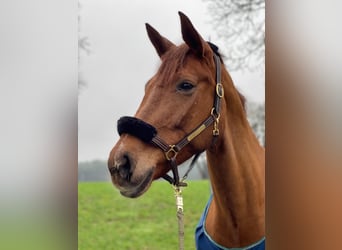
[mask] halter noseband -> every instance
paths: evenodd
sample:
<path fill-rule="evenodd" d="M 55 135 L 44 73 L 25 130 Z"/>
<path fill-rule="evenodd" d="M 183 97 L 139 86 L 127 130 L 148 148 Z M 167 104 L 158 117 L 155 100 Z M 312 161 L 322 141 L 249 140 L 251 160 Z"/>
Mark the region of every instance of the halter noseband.
<path fill-rule="evenodd" d="M 213 44 L 208 42 L 208 43 L 214 52 L 214 58 L 216 69 L 216 84 L 214 98 L 214 103 L 208 118 L 205 120 L 191 132 L 176 144 L 171 145 L 167 143 L 161 138 L 158 135 L 157 129 L 153 126 L 135 117 L 131 117 L 125 116 L 120 118 L 117 123 L 117 129 L 120 136 L 125 133 L 135 136 L 146 143 L 150 143 L 158 147 L 164 152 L 166 159 L 170 162 L 173 178 L 167 174 L 162 177 L 177 187 L 188 185 L 180 180 L 177 166 L 176 157 L 180 150 L 183 148 L 212 124 L 214 124 L 213 133 L 215 139 L 219 134 L 219 129 L 218 127 L 220 115 L 220 107 L 221 99 L 224 95 L 223 85 L 221 83 L 221 65 L 217 47 Z"/>

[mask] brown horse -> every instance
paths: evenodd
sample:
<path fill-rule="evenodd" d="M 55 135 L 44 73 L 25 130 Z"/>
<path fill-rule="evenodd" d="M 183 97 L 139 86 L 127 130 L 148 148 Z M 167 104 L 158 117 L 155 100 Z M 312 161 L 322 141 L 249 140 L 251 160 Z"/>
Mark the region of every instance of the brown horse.
<path fill-rule="evenodd" d="M 247 120 L 244 105 L 244 99 L 235 87 L 229 74 L 225 68 L 215 46 L 204 41 L 185 15 L 179 11 L 183 39 L 185 43 L 177 46 L 162 36 L 154 29 L 146 23 L 148 35 L 162 62 L 158 71 L 146 84 L 144 97 L 134 117 L 124 121 L 124 128 L 119 128 L 120 138 L 110 153 L 108 164 L 114 185 L 120 190 L 121 194 L 127 197 L 137 197 L 147 191 L 153 180 L 164 177 L 169 170 L 198 153 L 206 151 L 208 167 L 213 194 L 204 218 L 203 227 L 206 237 L 219 249 L 231 247 L 237 248 L 256 245 L 265 236 L 265 179 L 264 175 L 265 155 L 264 149 L 260 145 Z M 173 184 L 179 184 L 175 175 Z M 199 249 L 207 248 L 197 243 Z M 172 160 L 176 164 L 169 164 Z"/>

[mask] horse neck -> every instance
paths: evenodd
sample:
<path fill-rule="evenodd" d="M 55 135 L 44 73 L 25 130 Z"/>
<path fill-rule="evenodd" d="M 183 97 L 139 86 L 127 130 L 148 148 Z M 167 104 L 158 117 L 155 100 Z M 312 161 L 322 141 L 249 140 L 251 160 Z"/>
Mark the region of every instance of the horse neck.
<path fill-rule="evenodd" d="M 264 223 L 264 150 L 260 145 L 247 120 L 239 95 L 235 89 L 231 86 L 224 86 L 225 90 L 230 88 L 232 92 L 227 94 L 225 102 L 228 106 L 223 106 L 222 110 L 220 123 L 221 127 L 219 138 L 215 147 L 207 152 L 208 167 L 213 193 L 213 199 L 208 214 L 206 222 L 206 228 L 211 237 L 218 243 L 227 246 L 236 247 L 248 245 L 257 241 L 263 237 L 265 232 Z M 223 84 L 231 80 L 227 72 L 223 77 Z"/>

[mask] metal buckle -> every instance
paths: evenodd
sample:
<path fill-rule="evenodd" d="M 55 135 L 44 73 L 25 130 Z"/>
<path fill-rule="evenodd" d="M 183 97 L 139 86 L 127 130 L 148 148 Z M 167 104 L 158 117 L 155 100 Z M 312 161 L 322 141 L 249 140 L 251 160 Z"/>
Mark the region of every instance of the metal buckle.
<path fill-rule="evenodd" d="M 182 191 L 179 186 L 174 186 L 174 189 L 176 201 L 177 211 L 183 211 L 183 202 Z"/>
<path fill-rule="evenodd" d="M 178 153 L 175 148 L 175 145 L 170 145 L 170 146 L 169 150 L 165 152 L 165 156 L 168 161 L 169 159 L 169 161 L 175 157 L 176 157 L 176 156 Z"/>
<path fill-rule="evenodd" d="M 218 136 L 219 134 L 219 130 L 218 126 L 219 122 L 220 114 L 215 114 L 217 115 L 213 114 L 216 113 L 215 108 L 212 108 L 211 113 L 211 114 L 214 118 L 215 119 L 214 121 L 213 136 Z"/>
<path fill-rule="evenodd" d="M 216 110 L 214 106 L 211 110 L 211 114 L 218 123 L 219 117 L 220 119 L 220 114 L 215 112 L 217 111 Z"/>
<path fill-rule="evenodd" d="M 219 135 L 218 120 L 215 120 L 214 123 L 213 136 L 218 136 Z"/>
<path fill-rule="evenodd" d="M 217 83 L 216 86 L 216 93 L 219 98 L 222 98 L 224 95 L 224 89 L 222 84 L 221 83 Z"/>

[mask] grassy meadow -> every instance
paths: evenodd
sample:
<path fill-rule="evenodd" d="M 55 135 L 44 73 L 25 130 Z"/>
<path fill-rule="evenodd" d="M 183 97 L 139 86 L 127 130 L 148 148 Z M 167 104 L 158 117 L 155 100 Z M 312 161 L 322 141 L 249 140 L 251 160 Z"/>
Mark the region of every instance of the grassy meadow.
<path fill-rule="evenodd" d="M 121 196 L 111 183 L 107 182 L 83 182 L 78 184 L 78 250 L 110 249 L 117 250 L 173 250 L 178 248 L 178 229 L 174 194 L 171 185 L 164 181 L 155 181 L 147 192 L 142 196 L 135 199 L 131 199 Z M 194 235 L 194 231 L 209 197 L 210 189 L 208 181 L 188 181 L 188 187 L 183 189 L 184 205 L 185 241 L 185 249 L 195 249 Z"/>

